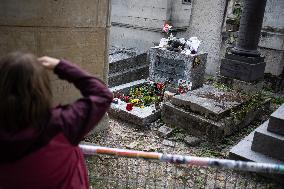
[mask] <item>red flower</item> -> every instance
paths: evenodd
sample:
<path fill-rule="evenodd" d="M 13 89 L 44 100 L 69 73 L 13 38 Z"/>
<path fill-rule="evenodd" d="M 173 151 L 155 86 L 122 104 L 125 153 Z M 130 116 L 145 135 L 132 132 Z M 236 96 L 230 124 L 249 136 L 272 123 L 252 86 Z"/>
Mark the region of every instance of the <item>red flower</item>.
<path fill-rule="evenodd" d="M 161 83 L 157 83 L 157 86 L 156 84 L 157 89 L 161 90 L 162 88 L 163 90 L 164 85 Z"/>
<path fill-rule="evenodd" d="M 178 93 L 181 94 L 185 93 L 184 89 L 182 87 L 178 87 Z"/>
<path fill-rule="evenodd" d="M 124 96 L 124 100 L 125 102 L 129 102 L 129 96 Z"/>
<path fill-rule="evenodd" d="M 131 111 L 133 108 L 133 104 L 129 103 L 126 105 L 126 110 L 129 111 Z"/>

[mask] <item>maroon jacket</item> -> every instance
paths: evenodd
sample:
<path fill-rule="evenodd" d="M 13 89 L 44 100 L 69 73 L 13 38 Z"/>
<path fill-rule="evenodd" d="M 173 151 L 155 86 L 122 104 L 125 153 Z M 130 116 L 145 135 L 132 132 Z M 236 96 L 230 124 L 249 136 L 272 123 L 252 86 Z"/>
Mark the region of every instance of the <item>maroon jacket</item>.
<path fill-rule="evenodd" d="M 82 152 L 78 147 L 79 143 L 88 132 L 93 129 L 103 116 L 109 107 L 113 97 L 112 94 L 104 84 L 98 79 L 86 73 L 74 65 L 69 64 L 65 61 L 61 61 L 55 68 L 54 71 L 60 78 L 72 83 L 81 91 L 83 97 L 72 104 L 58 107 L 52 109 L 49 117 L 44 122 L 44 126 L 39 129 L 29 128 L 17 133 L 8 133 L 0 130 L 0 148 L 1 152 L 0 159 L 0 189 L 88 189 L 88 181 L 86 169 Z"/>

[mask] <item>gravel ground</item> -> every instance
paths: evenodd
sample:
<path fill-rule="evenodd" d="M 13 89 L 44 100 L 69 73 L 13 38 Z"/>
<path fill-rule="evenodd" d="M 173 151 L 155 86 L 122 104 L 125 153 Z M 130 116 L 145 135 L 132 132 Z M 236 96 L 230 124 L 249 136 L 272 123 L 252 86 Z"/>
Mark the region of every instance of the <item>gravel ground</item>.
<path fill-rule="evenodd" d="M 192 168 L 187 168 L 180 166 L 170 165 L 163 163 L 132 159 L 100 156 L 96 157 L 87 158 L 87 163 L 89 168 L 91 184 L 96 188 L 282 188 L 271 181 L 257 177 L 259 176 L 248 174 L 244 175 L 239 173 L 226 171 L 218 171 L 214 169 Z M 173 133 L 169 136 L 163 137 L 158 130 L 162 126 L 166 126 L 160 119 L 146 127 L 142 127 L 111 118 L 109 122 L 110 126 L 106 131 L 91 135 L 84 141 L 93 143 L 96 145 L 115 148 L 129 149 L 147 151 L 152 151 L 165 153 L 209 157 L 228 158 L 230 148 L 236 144 L 245 136 L 266 120 L 271 113 L 278 106 L 272 106 L 271 110 L 266 110 L 260 118 L 260 119 L 254 122 L 248 127 L 216 144 L 211 143 L 201 138 L 200 144 L 196 146 L 189 146 L 182 140 L 189 135 L 179 129 L 174 129 Z"/>

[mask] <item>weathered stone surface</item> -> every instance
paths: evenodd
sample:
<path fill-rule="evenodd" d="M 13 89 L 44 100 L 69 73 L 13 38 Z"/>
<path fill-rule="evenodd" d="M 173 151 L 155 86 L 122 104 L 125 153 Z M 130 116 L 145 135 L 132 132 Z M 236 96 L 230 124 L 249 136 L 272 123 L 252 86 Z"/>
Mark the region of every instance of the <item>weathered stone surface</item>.
<path fill-rule="evenodd" d="M 149 74 L 149 63 L 147 60 L 147 54 L 145 53 L 138 52 L 137 50 L 131 49 L 122 49 L 114 48 L 110 50 L 109 63 L 109 77 L 108 81 L 110 87 L 116 86 L 134 81 L 148 78 Z"/>
<path fill-rule="evenodd" d="M 230 150 L 229 156 L 231 159 L 240 160 L 257 162 L 262 163 L 267 163 L 284 164 L 284 162 L 273 158 L 268 156 L 251 150 L 252 143 L 255 131 L 253 131 L 253 132 L 243 139 L 236 145 Z M 281 183 L 284 183 L 284 176 L 282 175 L 276 174 L 272 174 L 268 173 L 270 174 L 261 174 L 264 176 L 275 179 L 276 180 Z"/>
<path fill-rule="evenodd" d="M 267 130 L 268 125 L 268 121 L 267 121 L 255 130 L 254 136 L 251 149 L 254 151 L 258 152 L 271 157 L 279 160 L 284 161 L 284 136 L 279 135 L 272 133 L 268 131 Z"/>
<path fill-rule="evenodd" d="M 284 135 L 284 104 L 282 104 L 270 117 L 270 118 L 267 130 L 274 133 L 282 135 Z"/>
<path fill-rule="evenodd" d="M 172 133 L 173 129 L 172 128 L 165 126 L 163 126 L 159 128 L 158 131 L 161 136 L 166 137 L 170 135 Z"/>
<path fill-rule="evenodd" d="M 202 86 L 204 79 L 205 68 L 207 57 L 206 53 L 202 54 L 198 54 L 194 56 L 190 56 L 176 52 L 161 49 L 157 48 L 152 48 L 149 52 L 150 69 L 149 76 L 150 74 L 150 79 L 156 82 L 164 82 L 170 79 L 172 80 L 174 85 L 178 85 L 178 80 L 181 79 L 186 80 L 192 82 L 192 88 L 194 89 Z M 194 63 L 197 59 L 198 64 Z"/>
<path fill-rule="evenodd" d="M 263 79 L 264 75 L 265 66 L 266 66 L 265 62 L 261 62 L 253 64 L 240 61 L 236 60 L 228 59 L 225 58 L 221 60 L 220 73 L 222 76 L 229 77 L 236 79 L 239 79 L 245 81 L 254 81 L 258 80 Z"/>
<path fill-rule="evenodd" d="M 138 80 L 144 79 L 148 78 L 149 74 L 149 69 L 148 65 L 143 65 L 145 66 L 142 66 L 134 68 L 119 72 L 111 74 L 109 74 L 108 83 L 110 87 L 112 87 L 124 84 Z"/>
<path fill-rule="evenodd" d="M 199 145 L 201 141 L 201 139 L 196 137 L 188 136 L 187 135 L 184 139 L 184 142 L 189 146 L 194 146 L 192 147 Z"/>
<path fill-rule="evenodd" d="M 189 92 L 185 94 L 177 95 L 172 98 L 172 104 L 176 106 L 182 107 L 187 110 L 191 110 L 192 111 L 206 116 L 217 120 L 229 114 L 232 109 L 235 109 L 241 105 L 249 99 L 248 97 L 240 94 L 236 94 L 235 92 L 225 92 L 213 86 L 209 85 L 204 85 L 203 87 Z"/>
<path fill-rule="evenodd" d="M 147 60 L 147 54 L 145 53 L 140 53 L 136 51 L 129 49 L 131 50 L 120 50 L 112 52 L 110 52 L 109 59 L 109 74 L 120 72 L 138 67 L 149 65 L 149 63 Z"/>
<path fill-rule="evenodd" d="M 175 142 L 168 140 L 164 139 L 162 142 L 163 145 L 171 147 L 175 147 Z"/>
<path fill-rule="evenodd" d="M 262 111 L 262 109 L 266 106 L 268 102 L 261 102 L 264 103 L 255 108 L 248 111 L 245 116 L 240 119 L 234 119 L 234 117 L 228 116 L 223 118 L 218 121 L 215 121 L 211 119 L 207 118 L 203 116 L 176 106 L 170 103 L 164 103 L 162 110 L 162 120 L 168 125 L 185 129 L 190 135 L 197 136 L 206 137 L 212 141 L 218 141 L 238 130 L 249 125 Z"/>

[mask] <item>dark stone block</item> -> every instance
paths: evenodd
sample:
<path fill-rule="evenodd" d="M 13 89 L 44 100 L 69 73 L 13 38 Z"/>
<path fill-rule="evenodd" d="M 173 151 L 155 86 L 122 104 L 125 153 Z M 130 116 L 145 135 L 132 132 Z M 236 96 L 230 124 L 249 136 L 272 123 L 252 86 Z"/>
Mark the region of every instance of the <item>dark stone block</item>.
<path fill-rule="evenodd" d="M 147 54 L 145 53 L 141 53 L 143 54 L 140 54 L 126 58 L 123 57 L 121 57 L 125 59 L 111 59 L 111 61 L 109 63 L 109 74 L 113 74 L 118 72 L 122 72 L 126 70 L 131 70 L 129 69 L 137 68 L 143 66 L 149 65 L 149 63 L 147 60 Z"/>
<path fill-rule="evenodd" d="M 262 62 L 264 62 L 264 58 L 263 56 L 257 57 L 250 57 L 238 55 L 230 53 L 226 53 L 225 58 L 227 59 L 239 61 L 252 64 L 256 64 Z"/>
<path fill-rule="evenodd" d="M 279 107 L 270 117 L 269 124 L 267 130 L 274 133 L 282 135 L 284 135 L 284 104 L 281 104 L 283 105 Z"/>
<path fill-rule="evenodd" d="M 250 82 L 262 79 L 264 76 L 264 72 L 266 64 L 263 62 L 258 63 L 254 64 L 251 64 L 244 62 L 236 60 L 226 59 L 222 59 L 220 70 L 220 74 L 223 76 L 241 80 Z"/>
<path fill-rule="evenodd" d="M 267 121 L 255 130 L 254 136 L 251 149 L 256 152 L 258 152 L 271 157 L 279 160 L 284 161 L 284 136 L 279 135 L 272 133 L 268 131 L 267 130 L 268 125 L 268 121 Z"/>
<path fill-rule="evenodd" d="M 142 66 L 137 68 L 135 68 L 112 74 L 109 75 L 109 77 L 108 81 L 109 87 L 112 87 L 127 83 L 134 81 L 148 78 L 149 74 L 149 69 L 147 64 L 146 66 Z"/>

